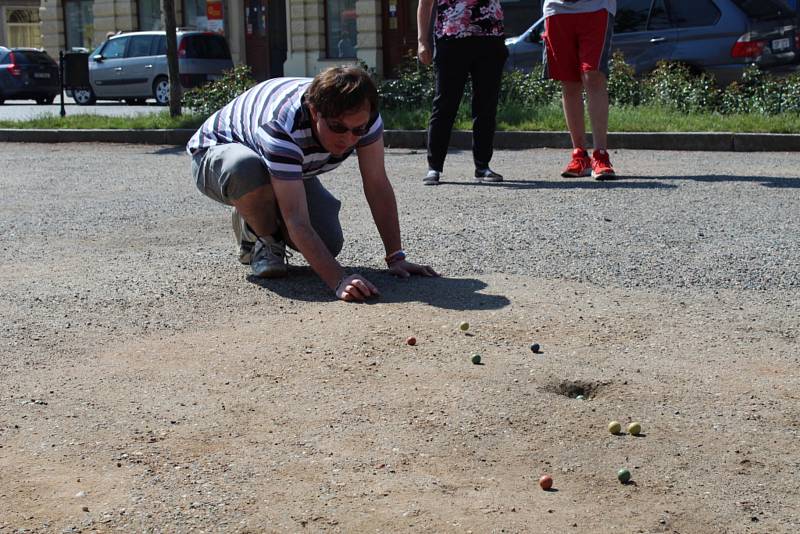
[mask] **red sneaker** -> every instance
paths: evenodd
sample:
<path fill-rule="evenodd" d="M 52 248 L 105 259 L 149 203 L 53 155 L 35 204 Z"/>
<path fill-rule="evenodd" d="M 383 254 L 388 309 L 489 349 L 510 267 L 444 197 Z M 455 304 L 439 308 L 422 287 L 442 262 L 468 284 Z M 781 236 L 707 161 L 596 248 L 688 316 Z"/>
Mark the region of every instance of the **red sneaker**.
<path fill-rule="evenodd" d="M 577 148 L 572 151 L 572 158 L 570 162 L 560 176 L 566 178 L 585 177 L 590 175 L 592 171 L 591 161 L 585 149 Z"/>
<path fill-rule="evenodd" d="M 598 180 L 607 180 L 614 179 L 616 175 L 609 158 L 608 152 L 604 150 L 595 150 L 592 155 L 591 161 L 592 177 Z"/>

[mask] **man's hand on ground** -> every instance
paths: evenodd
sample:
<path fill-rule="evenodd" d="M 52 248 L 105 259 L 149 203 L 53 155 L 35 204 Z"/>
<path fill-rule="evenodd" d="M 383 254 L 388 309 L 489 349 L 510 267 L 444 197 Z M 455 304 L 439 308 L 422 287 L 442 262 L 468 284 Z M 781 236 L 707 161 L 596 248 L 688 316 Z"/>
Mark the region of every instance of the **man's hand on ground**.
<path fill-rule="evenodd" d="M 432 277 L 439 276 L 430 266 L 419 265 L 403 260 L 392 263 L 388 268 L 389 273 L 399 277 L 406 278 L 410 277 L 412 275 L 418 275 Z"/>
<path fill-rule="evenodd" d="M 347 301 L 362 301 L 371 297 L 379 296 L 379 291 L 374 285 L 361 275 L 357 274 L 353 274 L 342 279 L 335 291 L 337 298 Z"/>

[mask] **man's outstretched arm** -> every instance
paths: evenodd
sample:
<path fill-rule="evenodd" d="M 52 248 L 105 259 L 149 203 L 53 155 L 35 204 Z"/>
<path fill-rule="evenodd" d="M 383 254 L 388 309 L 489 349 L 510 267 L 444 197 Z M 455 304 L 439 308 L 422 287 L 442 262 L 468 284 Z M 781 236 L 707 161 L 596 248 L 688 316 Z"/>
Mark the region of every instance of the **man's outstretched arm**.
<path fill-rule="evenodd" d="M 393 274 L 404 277 L 414 274 L 429 276 L 438 275 L 432 268 L 405 261 L 405 256 L 391 263 L 390 255 L 402 251 L 402 244 L 396 199 L 385 169 L 383 137 L 376 141 L 357 149 L 359 167 L 362 177 L 364 192 L 369 205 L 375 223 L 384 245 L 387 257 L 390 262 L 389 269 Z"/>
<path fill-rule="evenodd" d="M 327 248 L 310 223 L 305 188 L 301 180 L 281 180 L 273 179 L 272 184 L 273 190 L 290 238 L 294 244 L 313 269 L 336 294 L 338 298 L 345 300 L 360 300 L 378 294 L 377 288 L 364 278 L 356 276 L 345 277 L 345 271 Z"/>

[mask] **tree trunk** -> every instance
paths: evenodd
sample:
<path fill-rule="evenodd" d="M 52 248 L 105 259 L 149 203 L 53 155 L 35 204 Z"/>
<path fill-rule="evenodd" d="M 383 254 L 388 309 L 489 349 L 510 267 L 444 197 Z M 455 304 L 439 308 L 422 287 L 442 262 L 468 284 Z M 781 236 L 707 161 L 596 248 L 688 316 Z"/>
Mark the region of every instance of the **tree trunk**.
<path fill-rule="evenodd" d="M 163 0 L 162 8 L 164 19 L 164 25 L 166 32 L 168 71 L 169 75 L 169 105 L 171 117 L 176 117 L 181 115 L 181 91 L 178 56 L 177 55 L 176 20 L 174 4 L 174 0 Z"/>

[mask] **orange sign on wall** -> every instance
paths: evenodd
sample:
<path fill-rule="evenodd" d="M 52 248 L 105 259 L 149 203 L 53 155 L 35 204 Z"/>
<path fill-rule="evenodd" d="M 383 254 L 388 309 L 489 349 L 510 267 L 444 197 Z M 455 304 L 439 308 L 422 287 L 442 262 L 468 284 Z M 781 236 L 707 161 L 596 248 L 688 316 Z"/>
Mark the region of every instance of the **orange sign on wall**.
<path fill-rule="evenodd" d="M 206 12 L 208 20 L 223 20 L 223 9 L 221 1 L 208 1 L 206 5 Z"/>

